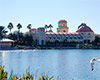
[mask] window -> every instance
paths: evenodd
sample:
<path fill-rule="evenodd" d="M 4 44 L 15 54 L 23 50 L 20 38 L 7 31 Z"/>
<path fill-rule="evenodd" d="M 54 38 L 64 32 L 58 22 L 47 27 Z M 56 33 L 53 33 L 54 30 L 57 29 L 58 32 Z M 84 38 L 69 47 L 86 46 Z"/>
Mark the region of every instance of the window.
<path fill-rule="evenodd" d="M 68 37 L 65 38 L 68 39 Z"/>
<path fill-rule="evenodd" d="M 72 37 L 69 38 L 72 39 Z"/>
<path fill-rule="evenodd" d="M 53 38 L 56 39 L 56 37 Z"/>
<path fill-rule="evenodd" d="M 60 39 L 60 37 L 57 38 Z"/>
<path fill-rule="evenodd" d="M 79 37 L 78 37 L 79 39 L 81 38 Z"/>
<path fill-rule="evenodd" d="M 84 35 L 84 33 L 80 33 L 83 35 Z"/>
<path fill-rule="evenodd" d="M 74 37 L 75 39 L 77 38 L 75 37 Z"/>
<path fill-rule="evenodd" d="M 67 32 L 65 30 L 62 32 Z"/>
<path fill-rule="evenodd" d="M 49 37 L 50 39 L 52 38 L 50 37 Z"/>
<path fill-rule="evenodd" d="M 89 32 L 88 35 L 91 35 Z"/>

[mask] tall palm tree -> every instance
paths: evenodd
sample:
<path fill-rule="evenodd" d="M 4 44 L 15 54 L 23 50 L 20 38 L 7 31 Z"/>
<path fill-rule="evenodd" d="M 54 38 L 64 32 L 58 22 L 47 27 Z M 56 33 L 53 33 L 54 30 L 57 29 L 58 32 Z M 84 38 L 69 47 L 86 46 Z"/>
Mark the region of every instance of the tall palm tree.
<path fill-rule="evenodd" d="M 46 33 L 47 31 L 48 25 L 45 25 Z"/>
<path fill-rule="evenodd" d="M 7 26 L 10 31 L 10 34 L 13 27 L 13 24 L 11 22 L 7 25 L 9 26 Z"/>
<path fill-rule="evenodd" d="M 53 28 L 53 27 L 50 23 L 49 28 L 50 28 L 49 32 L 53 32 L 51 28 Z"/>
<path fill-rule="evenodd" d="M 19 22 L 17 26 L 18 32 L 17 39 L 19 42 L 19 38 L 20 28 L 22 28 L 22 26 Z"/>
<path fill-rule="evenodd" d="M 7 32 L 4 26 L 0 26 L 0 38 L 4 37 L 4 36 L 8 31 Z"/>

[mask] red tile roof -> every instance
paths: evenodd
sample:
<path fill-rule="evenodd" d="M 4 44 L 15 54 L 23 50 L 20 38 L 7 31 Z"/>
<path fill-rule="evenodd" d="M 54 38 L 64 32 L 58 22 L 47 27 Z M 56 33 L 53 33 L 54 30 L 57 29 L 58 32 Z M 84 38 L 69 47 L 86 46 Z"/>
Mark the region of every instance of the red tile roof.
<path fill-rule="evenodd" d="M 93 32 L 91 28 L 87 26 L 84 26 L 82 27 L 75 32 Z"/>
<path fill-rule="evenodd" d="M 67 24 L 67 21 L 65 20 L 61 20 L 57 23 L 62 22 L 66 22 Z"/>

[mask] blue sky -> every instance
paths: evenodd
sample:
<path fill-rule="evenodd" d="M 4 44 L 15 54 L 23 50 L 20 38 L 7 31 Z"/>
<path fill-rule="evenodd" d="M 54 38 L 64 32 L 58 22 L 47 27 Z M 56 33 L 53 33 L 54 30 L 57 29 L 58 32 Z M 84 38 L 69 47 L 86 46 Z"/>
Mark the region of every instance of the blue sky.
<path fill-rule="evenodd" d="M 14 30 L 13 31 L 17 29 L 16 26 L 19 22 L 20 23 L 23 25 L 23 29 L 22 27 L 21 31 L 24 32 L 28 31 L 26 27 L 27 25 L 31 23 L 33 28 L 41 27 L 47 24 L 47 25 L 52 24 L 54 28 L 53 29 L 54 32 L 56 32 L 56 28 L 58 27 L 57 22 L 62 19 L 64 19 L 68 21 L 68 25 L 70 33 L 71 32 L 75 32 L 77 29 L 78 25 L 82 23 L 82 22 L 85 23 L 93 29 L 95 33 L 96 33 L 100 34 L 100 0 L 0 0 L 0 25 L 7 27 L 8 23 L 11 22 L 12 22 L 14 26 Z"/>

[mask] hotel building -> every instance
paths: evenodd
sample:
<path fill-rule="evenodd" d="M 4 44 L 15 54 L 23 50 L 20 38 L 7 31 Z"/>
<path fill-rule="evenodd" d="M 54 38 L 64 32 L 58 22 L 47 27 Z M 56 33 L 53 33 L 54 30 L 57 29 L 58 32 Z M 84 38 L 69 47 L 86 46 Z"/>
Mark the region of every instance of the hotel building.
<path fill-rule="evenodd" d="M 67 21 L 65 20 L 62 20 L 58 21 L 58 26 L 56 34 L 55 32 L 47 32 L 45 31 L 45 27 L 40 27 L 36 29 L 33 29 L 30 31 L 32 35 L 34 40 L 35 40 L 37 45 L 45 45 L 47 41 L 51 42 L 55 42 L 57 39 L 59 42 L 63 42 L 66 38 L 68 42 L 73 42 L 71 41 L 76 42 L 80 43 L 80 42 L 84 44 L 87 43 L 87 44 L 93 41 L 95 37 L 94 34 L 93 30 L 84 23 L 77 31 L 73 33 L 69 32 L 69 27 L 67 25 Z"/>

